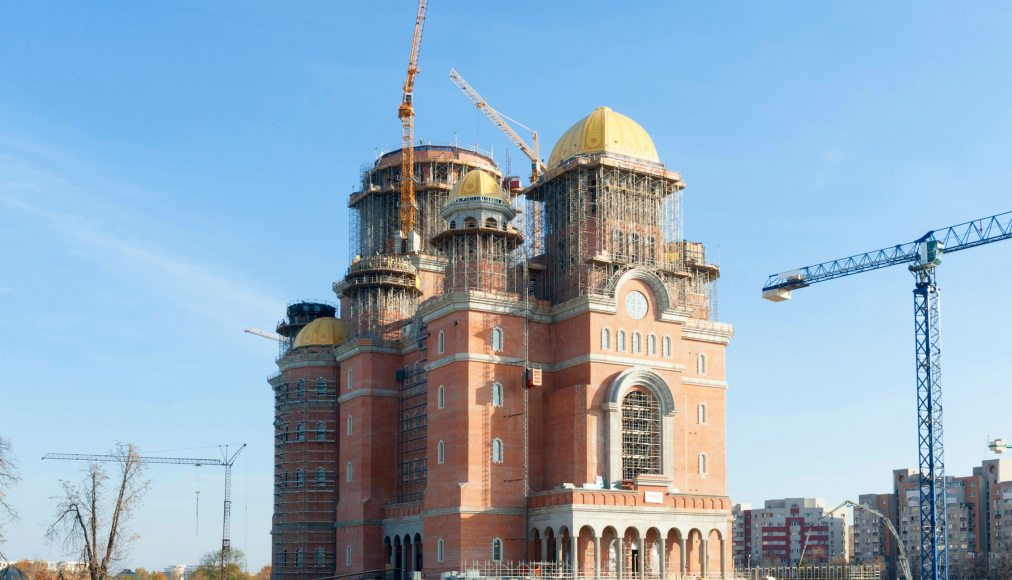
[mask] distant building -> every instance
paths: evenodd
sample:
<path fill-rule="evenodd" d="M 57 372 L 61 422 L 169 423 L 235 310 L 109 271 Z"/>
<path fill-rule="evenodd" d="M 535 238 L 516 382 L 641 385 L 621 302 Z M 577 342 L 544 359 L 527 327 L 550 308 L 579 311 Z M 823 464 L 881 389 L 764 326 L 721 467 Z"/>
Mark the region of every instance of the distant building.
<path fill-rule="evenodd" d="M 884 520 L 867 511 L 855 509 L 853 513 L 852 529 L 853 541 L 852 558 L 855 563 L 862 564 L 869 564 L 880 563 L 885 568 L 894 556 L 896 548 L 895 540 L 889 532 Z M 896 508 L 895 494 L 864 494 L 859 496 L 858 503 L 866 508 L 877 511 L 891 521 L 895 521 Z"/>
<path fill-rule="evenodd" d="M 844 516 L 827 515 L 824 500 L 811 498 L 788 498 L 775 500 L 766 500 L 763 509 L 752 509 L 750 504 L 738 504 L 731 509 L 734 518 L 733 543 L 735 566 L 746 567 L 761 565 L 795 565 L 803 558 L 808 563 L 827 563 L 840 559 L 848 559 L 847 525 Z"/>
<path fill-rule="evenodd" d="M 949 569 L 958 575 L 985 574 L 989 563 L 1008 560 L 1012 562 L 1012 508 L 1012 461 L 995 459 L 985 461 L 973 470 L 973 476 L 946 476 L 947 541 Z M 897 529 L 912 568 L 917 568 L 920 548 L 919 473 L 912 469 L 893 470 L 893 492 L 888 494 L 868 494 L 860 496 L 859 503 L 875 509 L 887 516 Z M 895 570 L 898 553 L 896 544 L 880 519 L 856 509 L 854 519 L 854 533 L 855 539 L 854 560 L 858 563 L 884 562 L 890 575 Z"/>

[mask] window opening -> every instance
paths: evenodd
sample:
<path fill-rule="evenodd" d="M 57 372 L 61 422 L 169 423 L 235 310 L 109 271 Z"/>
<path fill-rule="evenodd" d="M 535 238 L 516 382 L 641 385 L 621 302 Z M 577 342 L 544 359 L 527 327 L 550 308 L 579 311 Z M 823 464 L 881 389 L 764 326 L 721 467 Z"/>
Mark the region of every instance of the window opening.
<path fill-rule="evenodd" d="M 494 438 L 492 442 L 492 463 L 502 463 L 504 459 L 504 454 L 503 443 L 500 438 Z"/>
<path fill-rule="evenodd" d="M 659 408 L 655 397 L 650 393 L 638 390 L 630 391 L 623 399 L 622 408 L 622 462 L 623 480 L 633 480 L 641 474 L 660 474 L 661 446 L 661 425 Z"/>
<path fill-rule="evenodd" d="M 497 382 L 493 383 L 491 391 L 491 402 L 494 407 L 503 407 L 503 385 Z"/>

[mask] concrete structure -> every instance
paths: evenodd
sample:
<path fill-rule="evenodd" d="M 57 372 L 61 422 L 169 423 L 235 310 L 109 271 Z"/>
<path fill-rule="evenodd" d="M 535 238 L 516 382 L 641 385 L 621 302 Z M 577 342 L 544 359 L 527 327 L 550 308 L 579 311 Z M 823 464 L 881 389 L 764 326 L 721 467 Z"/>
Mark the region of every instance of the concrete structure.
<path fill-rule="evenodd" d="M 987 572 L 989 566 L 1006 565 L 1012 569 L 1012 535 L 1012 461 L 995 459 L 985 461 L 973 470 L 973 475 L 962 477 L 946 476 L 948 524 L 947 534 L 950 575 L 954 577 L 973 577 Z M 890 517 L 900 535 L 912 567 L 916 569 L 919 556 L 919 475 L 915 469 L 893 470 L 893 492 L 889 494 L 870 494 L 860 496 L 860 503 L 871 506 Z M 890 575 L 896 568 L 897 549 L 892 539 L 879 521 L 855 509 L 855 561 L 859 563 L 885 562 Z"/>
<path fill-rule="evenodd" d="M 848 560 L 848 540 L 846 520 L 842 513 L 827 515 L 825 502 L 821 499 L 805 498 L 766 500 L 762 509 L 752 509 L 750 504 L 738 504 L 733 507 L 734 525 L 734 553 L 735 565 L 739 567 L 770 566 L 795 566 L 803 557 L 806 562 L 814 564 Z"/>
<path fill-rule="evenodd" d="M 896 549 L 895 539 L 888 530 L 883 520 L 868 512 L 854 508 L 852 525 L 853 545 L 852 558 L 855 563 L 864 564 L 880 564 L 891 578 L 894 574 L 888 566 L 895 554 Z M 897 508 L 894 494 L 864 494 L 859 496 L 858 503 L 863 506 L 881 513 L 892 522 L 896 521 L 896 512 Z"/>
<path fill-rule="evenodd" d="M 501 189 L 502 175 L 488 156 L 456 147 L 428 146 L 415 148 L 418 208 L 416 252 L 403 253 L 398 218 L 399 150 L 380 157 L 351 196 L 354 259 L 345 276 L 334 285 L 341 313 L 316 303 L 293 303 L 277 331 L 286 338 L 271 385 L 275 395 L 276 479 L 272 564 L 274 578 L 308 578 L 390 568 L 431 578 L 469 563 L 535 562 L 570 573 L 618 577 L 731 574 L 731 504 L 726 491 L 724 350 L 733 333 L 730 325 L 716 322 L 715 282 L 720 269 L 706 262 L 703 245 L 681 240 L 681 176 L 662 165 L 648 133 L 629 118 L 602 107 L 574 125 L 553 149 L 547 171 L 523 191 Z"/>

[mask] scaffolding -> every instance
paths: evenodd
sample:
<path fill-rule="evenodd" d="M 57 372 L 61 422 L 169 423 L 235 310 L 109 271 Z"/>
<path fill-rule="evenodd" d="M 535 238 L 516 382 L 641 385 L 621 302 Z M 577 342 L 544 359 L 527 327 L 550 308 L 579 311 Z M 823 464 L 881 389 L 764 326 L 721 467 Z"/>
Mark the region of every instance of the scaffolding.
<path fill-rule="evenodd" d="M 428 393 L 427 374 L 420 360 L 418 364 L 398 371 L 397 376 L 399 387 L 398 472 L 400 474 L 397 497 L 398 503 L 421 501 L 427 485 L 427 403 Z"/>
<path fill-rule="evenodd" d="M 348 205 L 352 210 L 349 246 L 353 256 L 370 256 L 401 253 L 400 240 L 400 149 L 379 157 L 371 170 L 363 171 L 361 189 L 350 195 Z M 478 168 L 489 172 L 499 180 L 502 176 L 490 157 L 476 150 L 452 146 L 425 145 L 414 148 L 415 163 L 414 168 L 416 200 L 418 207 L 415 223 L 415 233 L 420 237 L 420 246 L 411 251 L 438 256 L 438 250 L 431 245 L 431 238 L 445 229 L 446 224 L 440 213 L 447 201 L 450 189 L 468 171 Z"/>
<path fill-rule="evenodd" d="M 517 251 L 523 239 L 519 231 L 511 225 L 487 224 L 494 227 L 471 227 L 447 229 L 434 238 L 446 262 L 443 279 L 443 291 L 448 293 L 474 291 L 518 294 L 522 287 L 521 254 Z"/>
<path fill-rule="evenodd" d="M 271 532 L 274 556 L 273 577 L 311 579 L 332 571 L 336 563 L 333 511 L 337 498 L 337 456 L 335 449 L 339 420 L 337 414 L 337 363 L 320 362 L 322 352 L 296 352 L 286 356 L 304 360 L 290 360 L 298 367 L 284 372 L 272 382 L 275 401 L 274 440 L 274 512 Z"/>
<path fill-rule="evenodd" d="M 621 408 L 622 434 L 622 460 L 623 482 L 633 483 L 639 475 L 660 473 L 661 438 L 660 411 L 655 397 L 646 392 L 635 390 L 630 392 L 624 397 Z"/>
<path fill-rule="evenodd" d="M 650 270 L 662 281 L 678 307 L 688 308 L 697 316 L 713 319 L 716 309 L 709 307 L 720 269 L 714 265 L 687 261 L 684 249 L 681 193 L 685 186 L 679 175 L 657 164 L 606 153 L 578 155 L 552 170 L 525 191 L 528 202 L 524 213 L 532 218 L 524 225 L 531 236 L 543 237 L 544 253 L 535 257 L 532 266 L 541 272 L 536 297 L 560 303 L 581 295 L 611 295 L 619 278 L 632 268 Z"/>

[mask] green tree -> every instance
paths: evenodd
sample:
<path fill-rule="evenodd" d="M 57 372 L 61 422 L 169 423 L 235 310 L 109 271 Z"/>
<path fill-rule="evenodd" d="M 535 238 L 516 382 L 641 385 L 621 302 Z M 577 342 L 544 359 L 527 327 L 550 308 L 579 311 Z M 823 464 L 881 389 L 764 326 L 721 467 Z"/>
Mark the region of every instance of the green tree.
<path fill-rule="evenodd" d="M 244 553 L 239 549 L 231 548 L 223 566 L 222 551 L 218 550 L 210 552 L 204 555 L 198 568 L 197 572 L 203 580 L 247 580 L 248 576 L 244 571 Z"/>

